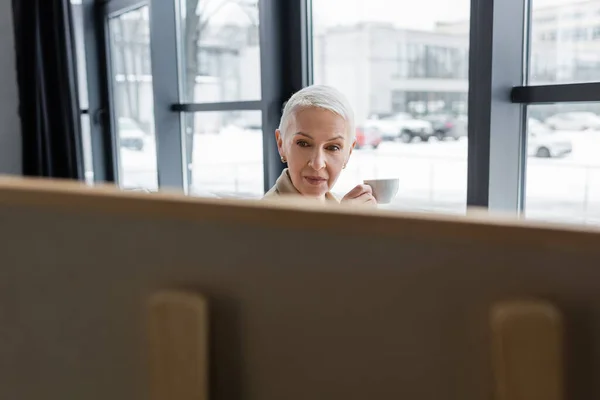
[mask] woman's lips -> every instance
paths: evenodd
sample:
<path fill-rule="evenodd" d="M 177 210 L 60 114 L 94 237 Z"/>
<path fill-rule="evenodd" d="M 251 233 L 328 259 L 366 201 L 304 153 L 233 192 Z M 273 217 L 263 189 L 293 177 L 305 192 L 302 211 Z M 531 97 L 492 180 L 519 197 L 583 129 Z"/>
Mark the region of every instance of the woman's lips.
<path fill-rule="evenodd" d="M 304 178 L 309 184 L 317 186 L 327 182 L 327 179 L 325 178 L 320 177 L 316 176 L 304 176 Z"/>

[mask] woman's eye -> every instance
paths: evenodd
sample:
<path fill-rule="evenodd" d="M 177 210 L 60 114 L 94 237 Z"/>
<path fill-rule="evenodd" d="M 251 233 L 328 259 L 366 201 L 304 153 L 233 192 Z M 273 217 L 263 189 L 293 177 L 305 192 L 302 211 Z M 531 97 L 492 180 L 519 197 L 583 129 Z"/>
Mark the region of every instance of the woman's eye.
<path fill-rule="evenodd" d="M 341 147 L 337 145 L 333 145 L 328 147 L 328 150 L 333 151 L 340 151 L 341 149 Z"/>
<path fill-rule="evenodd" d="M 307 147 L 310 145 L 305 141 L 301 140 L 297 142 L 297 145 L 301 147 Z"/>

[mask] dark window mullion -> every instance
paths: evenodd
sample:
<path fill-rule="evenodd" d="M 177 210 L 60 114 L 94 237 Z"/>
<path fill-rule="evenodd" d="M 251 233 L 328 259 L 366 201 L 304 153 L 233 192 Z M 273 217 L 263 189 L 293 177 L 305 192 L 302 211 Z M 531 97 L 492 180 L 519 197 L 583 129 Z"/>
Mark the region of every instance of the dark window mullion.
<path fill-rule="evenodd" d="M 524 84 L 524 67 L 527 48 L 525 44 L 528 0 L 472 0 L 471 18 L 469 73 L 469 112 L 468 187 L 467 202 L 468 206 L 488 207 L 494 211 L 520 212 L 523 208 L 523 201 L 525 166 L 525 128 L 523 106 L 511 103 L 510 92 L 512 87 Z"/>
<path fill-rule="evenodd" d="M 90 130 L 93 164 L 94 181 L 99 183 L 106 182 L 116 182 L 116 156 L 113 150 L 113 142 L 110 131 L 110 124 L 108 116 L 109 98 L 108 79 L 110 79 L 107 68 L 108 60 L 107 56 L 108 50 L 107 46 L 106 25 L 104 5 L 93 0 L 82 0 L 84 35 L 84 44 L 86 55 L 86 63 L 88 82 L 88 112 L 90 116 Z"/>
<path fill-rule="evenodd" d="M 291 95 L 309 84 L 311 66 L 309 65 L 311 58 L 309 53 L 310 49 L 310 8 L 307 0 L 260 0 L 259 5 L 261 57 L 262 107 L 264 174 L 265 191 L 269 189 L 276 181 L 284 167 L 280 160 L 274 137 L 274 132 L 278 127 L 282 112 L 283 104 Z"/>
<path fill-rule="evenodd" d="M 240 101 L 238 102 L 228 102 L 206 103 L 180 103 L 172 104 L 170 110 L 176 112 L 183 112 L 187 113 L 194 112 L 229 111 L 244 111 L 261 110 L 263 105 L 262 101 Z"/>
<path fill-rule="evenodd" d="M 511 99 L 512 103 L 529 104 L 568 103 L 581 102 L 600 102 L 600 83 L 592 83 L 563 84 L 553 85 L 527 86 L 521 86 L 513 87 L 511 94 Z"/>

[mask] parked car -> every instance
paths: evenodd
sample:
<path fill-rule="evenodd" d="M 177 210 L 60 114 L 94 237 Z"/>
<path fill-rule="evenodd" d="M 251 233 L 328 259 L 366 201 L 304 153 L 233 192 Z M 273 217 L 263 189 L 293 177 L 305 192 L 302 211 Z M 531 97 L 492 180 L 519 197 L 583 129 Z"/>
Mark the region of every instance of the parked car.
<path fill-rule="evenodd" d="M 469 134 L 467 130 L 468 118 L 464 115 L 454 116 L 446 114 L 432 114 L 423 118 L 432 124 L 435 136 L 441 141 L 447 138 L 451 138 L 458 141 L 461 137 L 465 137 Z"/>
<path fill-rule="evenodd" d="M 578 131 L 590 129 L 600 129 L 600 117 L 592 112 L 567 112 L 563 113 L 559 113 L 545 120 L 547 126 L 551 129 L 556 130 L 565 130 Z"/>
<path fill-rule="evenodd" d="M 381 133 L 383 140 L 400 140 L 405 143 L 410 143 L 415 137 L 419 137 L 423 141 L 428 141 L 434 134 L 433 126 L 430 122 L 413 118 L 410 114 L 404 113 L 400 113 L 382 118 L 373 117 L 366 122 L 365 127 L 378 129 Z"/>
<path fill-rule="evenodd" d="M 134 150 L 139 151 L 143 150 L 145 142 L 145 138 L 146 134 L 134 120 L 130 118 L 124 117 L 120 117 L 118 120 L 118 134 L 120 145 L 126 148 Z"/>
<path fill-rule="evenodd" d="M 373 127 L 367 128 L 360 126 L 356 130 L 356 142 L 355 149 L 360 149 L 366 147 L 371 147 L 376 150 L 382 141 L 382 136 L 378 129 Z"/>
<path fill-rule="evenodd" d="M 551 130 L 537 119 L 529 118 L 528 121 L 528 144 L 527 142 L 528 155 L 541 158 L 547 158 L 560 157 L 568 154 L 572 152 L 572 143 L 570 139 L 561 134 Z"/>

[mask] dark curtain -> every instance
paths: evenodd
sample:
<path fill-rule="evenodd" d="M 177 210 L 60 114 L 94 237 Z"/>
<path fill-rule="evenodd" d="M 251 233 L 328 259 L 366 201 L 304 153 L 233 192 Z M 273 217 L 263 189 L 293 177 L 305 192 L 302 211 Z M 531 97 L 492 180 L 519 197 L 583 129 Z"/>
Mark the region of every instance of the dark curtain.
<path fill-rule="evenodd" d="M 27 176 L 36 176 L 56 178 L 83 179 L 83 165 L 82 161 L 80 113 L 77 89 L 76 62 L 71 13 L 71 6 L 69 0 L 12 0 L 14 20 L 21 123 L 22 129 L 23 173 Z"/>

